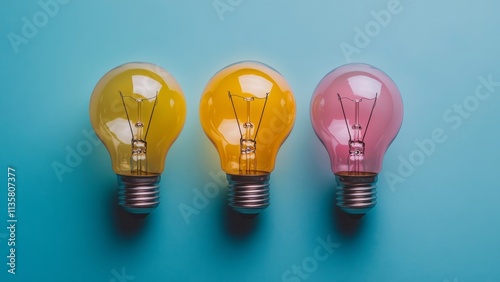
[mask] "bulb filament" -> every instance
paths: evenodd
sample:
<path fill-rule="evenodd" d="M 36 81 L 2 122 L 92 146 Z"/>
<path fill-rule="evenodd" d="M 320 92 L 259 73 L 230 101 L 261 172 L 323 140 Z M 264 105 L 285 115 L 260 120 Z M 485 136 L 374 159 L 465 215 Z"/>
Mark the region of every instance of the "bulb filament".
<path fill-rule="evenodd" d="M 131 134 L 131 151 L 130 164 L 131 173 L 138 175 L 147 174 L 147 141 L 146 141 L 154 111 L 157 104 L 158 91 L 155 96 L 150 98 L 135 98 L 131 96 L 124 96 L 120 89 L 119 92 L 121 98 L 128 122 Z M 142 120 L 143 102 L 146 101 L 150 102 L 154 100 L 153 106 L 147 122 L 147 126 L 144 133 L 144 124 Z M 132 126 L 132 121 L 130 118 L 128 109 L 125 102 L 125 98 L 129 99 L 135 102 L 137 106 L 136 112 L 137 116 L 137 120 Z"/>
<path fill-rule="evenodd" d="M 252 97 L 245 97 L 233 94 L 228 90 L 228 95 L 231 102 L 240 135 L 240 155 L 239 166 L 240 173 L 249 174 L 256 169 L 256 147 L 257 143 L 256 141 L 266 106 L 269 94 L 268 92 L 264 98 Z M 258 122 L 256 126 L 252 120 L 251 111 L 252 113 L 252 103 L 257 99 L 264 99 L 264 103 L 262 109 Z M 245 104 L 245 110 L 244 114 L 245 118 L 244 122 L 240 123 L 234 101 L 233 97 L 242 99 Z M 255 132 L 252 137 L 253 130 Z"/>
<path fill-rule="evenodd" d="M 378 97 L 378 93 L 376 93 L 375 97 L 371 99 L 364 98 L 358 99 L 351 99 L 347 97 L 341 97 L 339 93 L 337 94 L 341 107 L 349 136 L 349 152 L 348 163 L 349 173 L 355 175 L 361 174 L 365 171 L 364 166 L 365 144 L 364 140 L 367 132 Z M 362 136 L 361 135 L 361 131 L 363 130 L 363 126 L 361 125 L 359 117 L 360 115 L 360 108 L 359 110 L 360 103 L 365 100 L 373 100 L 372 106 L 368 120 Z M 354 123 L 350 128 L 349 126 L 344 107 L 343 100 L 344 99 L 354 102 Z"/>

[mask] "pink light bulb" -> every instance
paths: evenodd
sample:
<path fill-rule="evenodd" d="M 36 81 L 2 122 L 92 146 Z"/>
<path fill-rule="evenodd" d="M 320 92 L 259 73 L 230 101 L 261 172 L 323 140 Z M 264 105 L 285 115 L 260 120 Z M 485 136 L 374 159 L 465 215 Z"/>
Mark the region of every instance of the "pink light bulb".
<path fill-rule="evenodd" d="M 366 64 L 348 64 L 335 69 L 326 75 L 319 83 L 314 92 L 311 103 L 311 119 L 313 127 L 317 135 L 327 150 L 330 156 L 332 170 L 336 177 L 337 187 L 337 205 L 346 213 L 358 215 L 363 215 L 376 204 L 376 187 L 377 175 L 381 171 L 384 154 L 396 136 L 402 124 L 403 112 L 403 105 L 400 93 L 394 82 L 382 71 Z"/>

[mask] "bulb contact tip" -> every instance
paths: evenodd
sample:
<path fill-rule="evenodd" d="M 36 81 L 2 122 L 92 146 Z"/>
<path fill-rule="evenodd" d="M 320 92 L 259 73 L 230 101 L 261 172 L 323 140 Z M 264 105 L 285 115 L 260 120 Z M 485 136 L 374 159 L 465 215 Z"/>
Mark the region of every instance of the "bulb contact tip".
<path fill-rule="evenodd" d="M 355 215 L 364 215 L 365 213 L 376 205 L 376 190 L 377 174 L 373 173 L 374 174 L 356 175 L 344 175 L 336 174 L 337 189 L 336 194 L 336 201 L 339 208 L 348 214 Z"/>
<path fill-rule="evenodd" d="M 254 215 L 259 213 L 267 207 L 270 203 L 269 183 L 270 173 L 265 173 L 258 175 L 237 175 L 227 174 L 227 179 L 229 183 L 228 196 L 229 205 L 236 211 L 242 214 Z"/>
<path fill-rule="evenodd" d="M 123 207 L 128 212 L 134 214 L 148 214 L 158 206 L 160 202 L 159 198 L 160 194 L 159 186 L 161 175 L 147 176 L 133 176 L 117 175 L 119 193 L 119 205 Z"/>

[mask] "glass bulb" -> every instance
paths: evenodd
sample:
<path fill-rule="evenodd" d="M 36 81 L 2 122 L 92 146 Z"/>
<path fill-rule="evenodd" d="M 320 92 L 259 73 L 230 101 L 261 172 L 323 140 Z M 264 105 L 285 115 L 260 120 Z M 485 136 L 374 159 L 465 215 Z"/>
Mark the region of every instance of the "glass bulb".
<path fill-rule="evenodd" d="M 237 211 L 244 214 L 256 214 L 269 205 L 269 179 L 275 165 L 276 156 L 281 145 L 289 135 L 294 124 L 296 109 L 294 98 L 290 87 L 286 81 L 277 71 L 266 65 L 256 62 L 246 61 L 230 65 L 218 72 L 209 82 L 205 88 L 200 104 L 200 118 L 203 129 L 218 151 L 222 168 L 226 172 L 229 183 L 229 205 Z"/>
<path fill-rule="evenodd" d="M 113 169 L 118 176 L 119 196 L 119 204 L 129 212 L 139 214 L 146 214 L 159 205 L 159 188 L 160 176 L 164 169 L 165 160 L 168 150 L 182 130 L 186 114 L 186 103 L 181 88 L 174 78 L 166 71 L 155 65 L 147 63 L 127 63 L 111 70 L 102 77 L 95 87 L 90 102 L 90 116 L 92 125 L 96 133 L 107 149 L 110 155 Z"/>
<path fill-rule="evenodd" d="M 314 92 L 311 103 L 311 119 L 313 127 L 317 135 L 327 150 L 330 156 L 332 170 L 336 176 L 337 186 L 337 205 L 347 213 L 363 215 L 376 204 L 376 186 L 377 176 L 381 169 L 384 155 L 386 151 L 401 127 L 403 115 L 403 105 L 400 93 L 394 82 L 382 71 L 366 64 L 347 64 L 336 69 L 327 74 L 320 82 Z"/>

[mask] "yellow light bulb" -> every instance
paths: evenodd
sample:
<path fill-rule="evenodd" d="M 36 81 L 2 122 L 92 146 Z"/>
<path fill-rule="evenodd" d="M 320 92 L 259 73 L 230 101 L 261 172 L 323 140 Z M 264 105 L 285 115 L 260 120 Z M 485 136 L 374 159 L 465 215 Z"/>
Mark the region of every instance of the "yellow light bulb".
<path fill-rule="evenodd" d="M 169 149 L 181 131 L 184 124 L 186 113 L 186 103 L 180 86 L 169 73 L 158 66 L 146 63 L 128 63 L 111 70 L 102 77 L 93 91 L 90 103 L 90 116 L 92 125 L 97 135 L 105 145 L 110 155 L 113 169 L 118 176 L 119 196 L 119 204 L 129 212 L 139 214 L 147 214 L 159 204 L 159 188 L 160 176 L 164 169 L 165 159 Z"/>
<path fill-rule="evenodd" d="M 209 82 L 205 88 L 200 104 L 200 118 L 203 129 L 219 152 L 222 169 L 226 172 L 229 183 L 229 205 L 239 212 L 246 214 L 256 214 L 269 205 L 269 175 L 273 171 L 278 150 L 290 133 L 294 123 L 296 111 L 295 101 L 290 87 L 284 78 L 275 70 L 268 66 L 257 62 L 247 61 L 230 65 L 217 73 Z"/>

